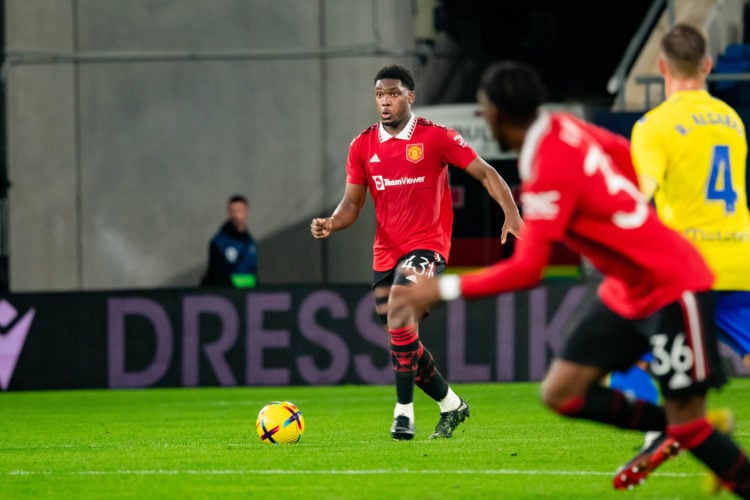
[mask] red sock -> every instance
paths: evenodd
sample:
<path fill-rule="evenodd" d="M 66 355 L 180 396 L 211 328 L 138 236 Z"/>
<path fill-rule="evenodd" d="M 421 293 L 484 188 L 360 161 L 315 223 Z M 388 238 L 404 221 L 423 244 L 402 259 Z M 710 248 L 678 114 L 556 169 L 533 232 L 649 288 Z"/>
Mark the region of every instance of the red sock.
<path fill-rule="evenodd" d="M 406 327 L 389 330 L 392 364 L 395 375 L 397 401 L 402 404 L 407 404 L 413 402 L 413 394 L 419 358 L 419 342 L 417 326 L 415 323 Z"/>
<path fill-rule="evenodd" d="M 678 442 L 683 447 L 689 449 L 695 448 L 705 441 L 714 430 L 710 423 L 705 418 L 701 418 L 683 424 L 667 426 L 667 434 Z"/>
<path fill-rule="evenodd" d="M 730 437 L 715 430 L 704 417 L 684 424 L 667 426 L 667 433 L 706 465 L 733 491 L 743 498 L 750 498 L 750 464 L 744 452 Z"/>

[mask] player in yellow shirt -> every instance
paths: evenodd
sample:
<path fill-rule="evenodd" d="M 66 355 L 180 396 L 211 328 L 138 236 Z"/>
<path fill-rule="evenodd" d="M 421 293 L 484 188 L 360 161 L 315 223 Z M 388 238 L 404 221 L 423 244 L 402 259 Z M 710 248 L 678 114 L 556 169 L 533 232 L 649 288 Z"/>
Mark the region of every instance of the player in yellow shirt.
<path fill-rule="evenodd" d="M 750 367 L 750 215 L 747 208 L 746 171 L 747 144 L 744 125 L 737 113 L 728 105 L 707 93 L 705 80 L 711 69 L 711 61 L 704 52 L 694 50 L 697 38 L 706 41 L 698 30 L 689 25 L 678 25 L 664 38 L 669 50 L 659 61 L 660 71 L 664 76 L 666 100 L 638 121 L 632 131 L 632 156 L 643 194 L 648 198 L 653 197 L 659 217 L 670 227 L 681 233 L 699 249 L 716 276 L 716 320 L 722 339 L 741 356 L 746 366 Z"/>
<path fill-rule="evenodd" d="M 706 38 L 697 28 L 686 24 L 678 24 L 662 38 L 659 70 L 664 78 L 666 100 L 643 116 L 633 127 L 631 139 L 631 151 L 641 190 L 647 199 L 653 198 L 660 219 L 694 244 L 701 253 L 714 273 L 715 320 L 720 338 L 740 356 L 746 366 L 750 367 L 750 214 L 747 207 L 746 174 L 747 141 L 743 122 L 730 105 L 708 94 L 706 80 L 713 62 L 706 54 Z M 648 463 L 659 454 L 657 449 L 677 449 L 662 435 L 654 444 L 648 443 L 640 453 L 619 472 L 614 481 L 617 487 L 619 475 L 637 477 L 642 474 L 631 474 L 632 468 L 653 470 L 658 464 Z M 654 344 L 650 370 L 656 372 L 680 361 L 680 352 L 669 352 Z M 724 432 L 731 432 L 733 425 L 731 412 L 719 410 L 708 416 L 713 425 Z M 714 475 L 712 490 L 720 485 Z M 627 392 L 629 387 L 617 387 Z"/>

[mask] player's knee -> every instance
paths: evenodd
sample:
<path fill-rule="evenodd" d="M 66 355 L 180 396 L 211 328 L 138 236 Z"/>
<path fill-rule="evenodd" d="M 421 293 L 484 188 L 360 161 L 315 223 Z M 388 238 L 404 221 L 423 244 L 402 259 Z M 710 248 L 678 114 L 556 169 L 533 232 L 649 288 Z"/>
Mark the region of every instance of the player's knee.
<path fill-rule="evenodd" d="M 554 411 L 558 411 L 558 408 L 563 401 L 563 397 L 558 384 L 551 380 L 546 379 L 541 383 L 540 396 L 543 404 Z"/>
<path fill-rule="evenodd" d="M 566 416 L 574 416 L 581 409 L 584 399 L 580 394 L 574 393 L 565 385 L 555 380 L 545 379 L 541 385 L 540 397 L 544 405 L 556 413 Z"/>
<path fill-rule="evenodd" d="M 402 295 L 400 293 L 400 287 L 393 287 L 391 290 L 391 294 L 389 302 L 390 306 L 388 312 L 388 317 L 387 321 L 390 328 L 400 328 L 417 322 L 417 316 L 415 313 L 414 308 L 409 301 L 403 299 Z"/>

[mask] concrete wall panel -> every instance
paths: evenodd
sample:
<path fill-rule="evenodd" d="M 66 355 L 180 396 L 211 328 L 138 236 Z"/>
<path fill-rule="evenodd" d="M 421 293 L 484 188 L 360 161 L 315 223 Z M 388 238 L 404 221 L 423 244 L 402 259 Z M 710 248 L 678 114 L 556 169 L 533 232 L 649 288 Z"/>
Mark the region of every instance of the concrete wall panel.
<path fill-rule="evenodd" d="M 378 68 L 396 61 L 408 64 L 410 59 L 383 57 L 383 50 L 400 54 L 411 48 L 411 3 L 392 0 L 329 0 L 324 2 L 288 0 L 76 0 L 6 1 L 9 50 L 57 50 L 59 57 L 80 56 L 45 66 L 29 51 L 8 66 L 9 166 L 13 183 L 10 200 L 10 261 L 12 290 L 103 289 L 183 286 L 197 283 L 205 266 L 208 241 L 225 217 L 224 204 L 230 193 L 245 193 L 251 200 L 251 229 L 260 245 L 261 280 L 266 283 L 306 282 L 324 279 L 339 282 L 369 281 L 374 220 L 369 201 L 359 223 L 324 244 L 309 237 L 309 218 L 329 214 L 344 192 L 346 151 L 352 138 L 376 119 L 371 80 Z"/>
<path fill-rule="evenodd" d="M 79 193 L 76 154 L 77 137 L 74 116 L 73 69 L 69 66 L 53 65 L 21 67 L 11 73 L 7 82 L 8 174 L 11 184 L 8 200 L 9 210 L 9 237 L 8 251 L 11 256 L 10 281 L 21 289 L 38 287 L 50 290 L 78 289 L 80 273 L 78 218 Z"/>

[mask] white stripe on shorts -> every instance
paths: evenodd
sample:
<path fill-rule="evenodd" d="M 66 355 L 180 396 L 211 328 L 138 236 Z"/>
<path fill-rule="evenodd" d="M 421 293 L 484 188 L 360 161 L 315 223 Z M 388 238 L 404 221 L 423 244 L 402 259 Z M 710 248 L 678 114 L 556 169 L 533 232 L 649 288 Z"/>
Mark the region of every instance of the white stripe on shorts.
<path fill-rule="evenodd" d="M 706 372 L 707 362 L 705 357 L 703 331 L 700 319 L 700 315 L 696 299 L 693 292 L 685 291 L 682 295 L 682 301 L 686 318 L 687 334 L 689 337 L 689 342 L 693 351 L 694 359 L 695 381 L 702 381 L 706 379 Z"/>

